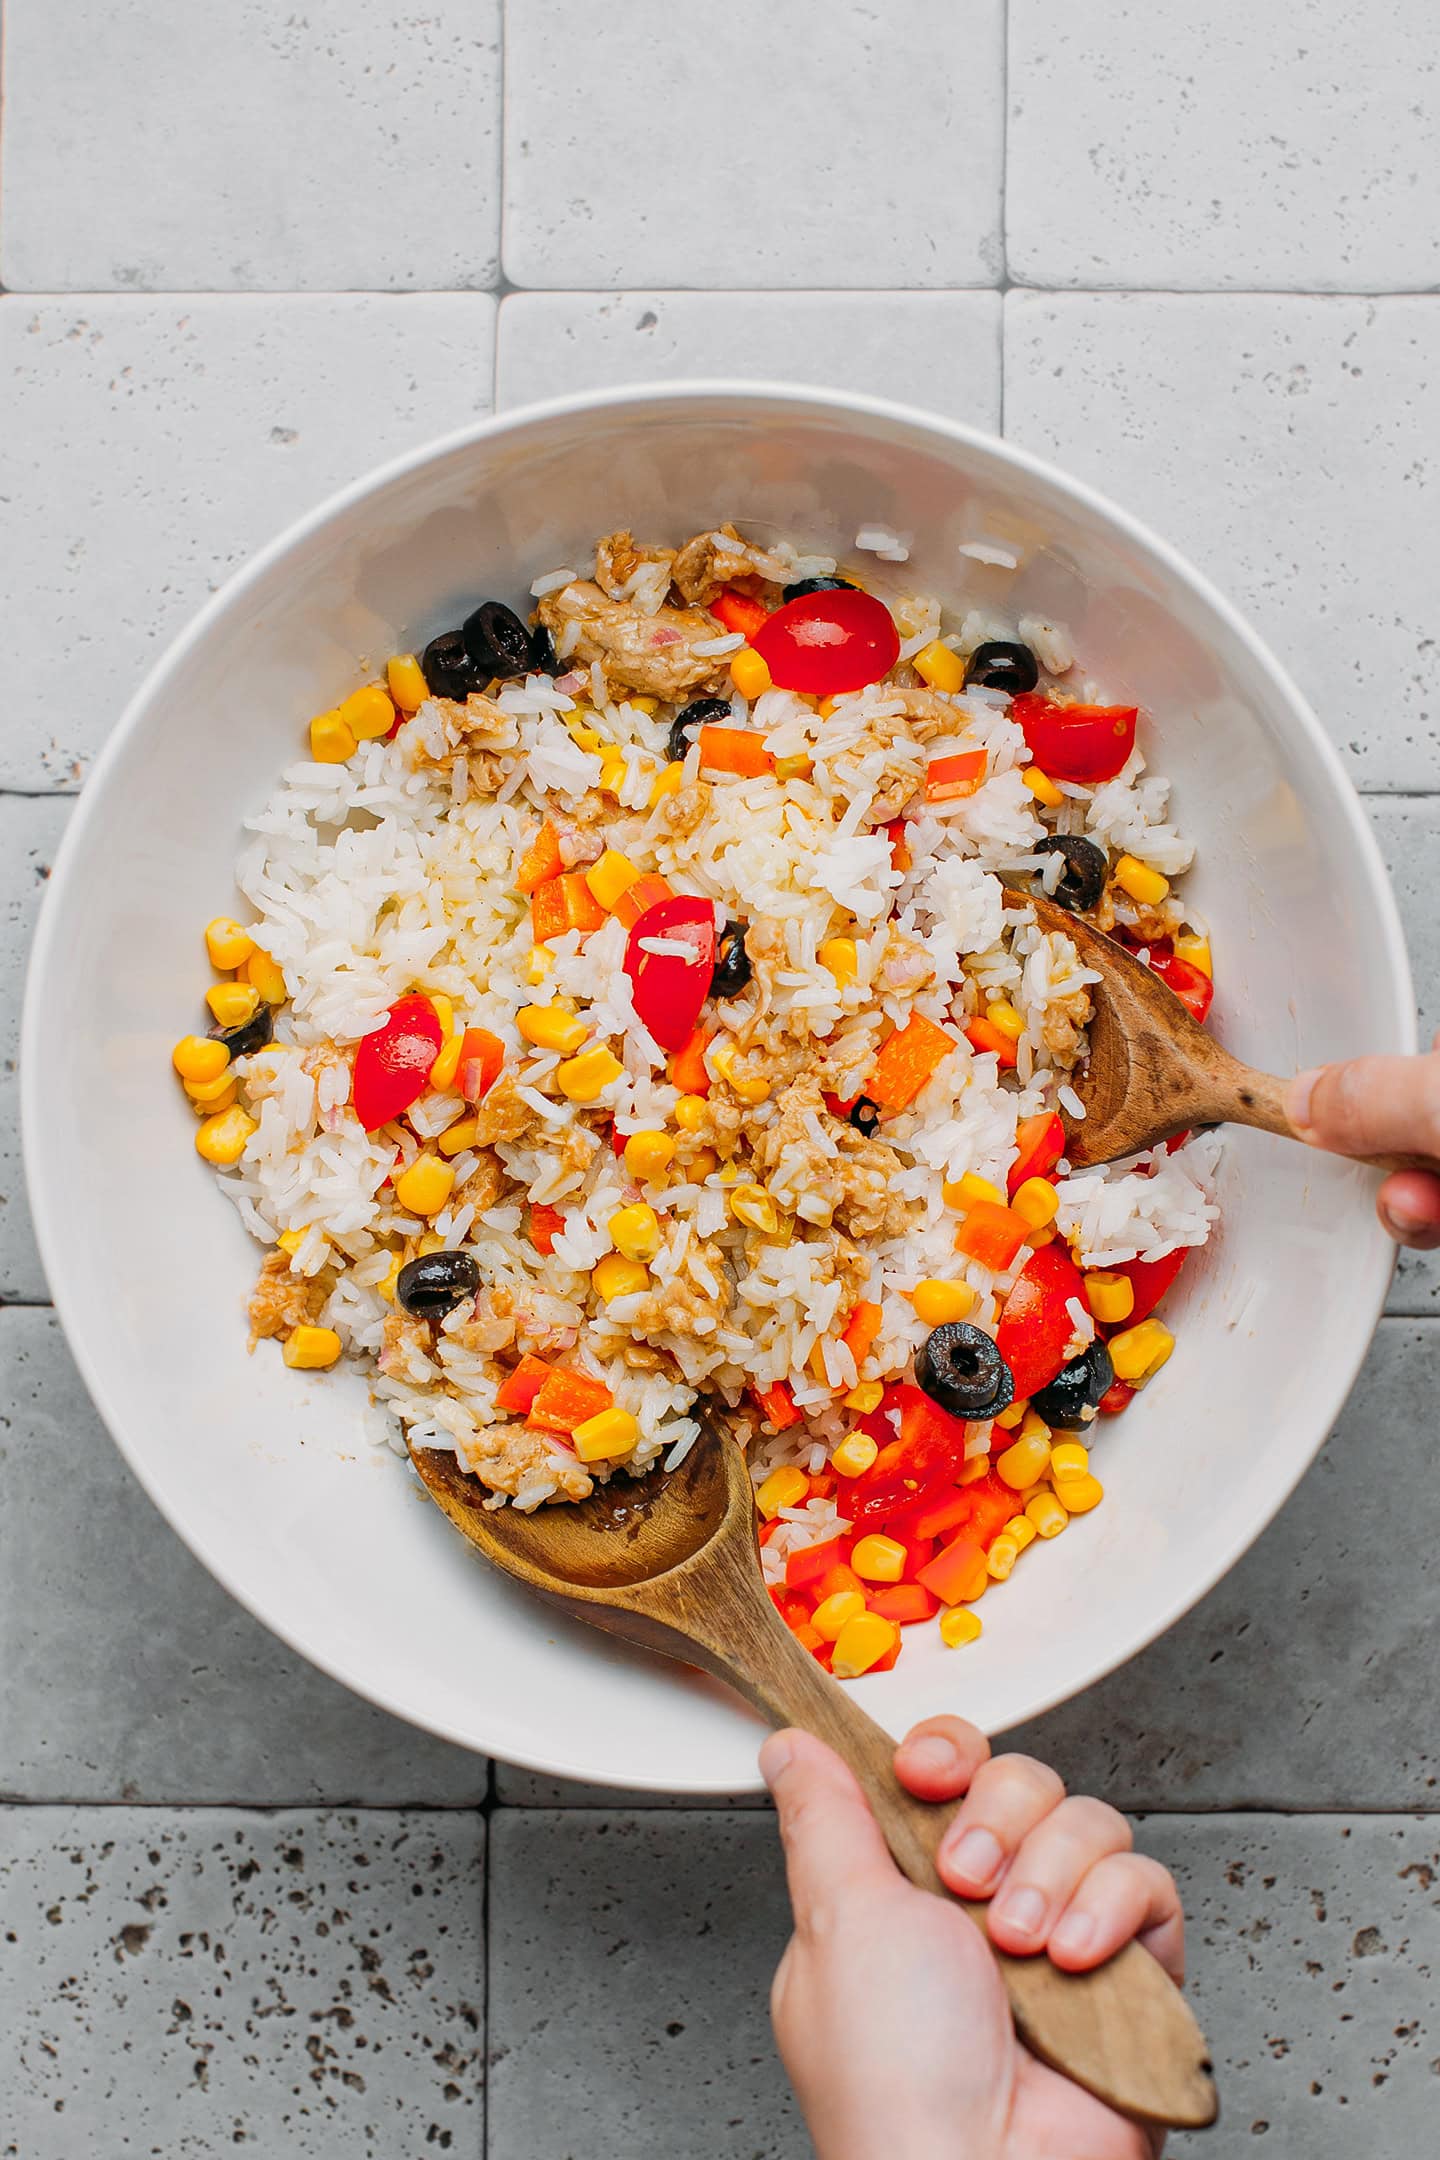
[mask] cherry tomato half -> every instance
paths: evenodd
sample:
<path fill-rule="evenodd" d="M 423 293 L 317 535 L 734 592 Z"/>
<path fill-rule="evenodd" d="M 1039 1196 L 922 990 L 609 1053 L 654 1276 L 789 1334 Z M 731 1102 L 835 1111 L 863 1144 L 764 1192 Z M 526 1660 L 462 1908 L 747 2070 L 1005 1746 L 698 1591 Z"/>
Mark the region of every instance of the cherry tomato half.
<path fill-rule="evenodd" d="M 632 984 L 636 1012 L 657 1043 L 667 1051 L 679 1051 L 689 1041 L 710 988 L 715 963 L 716 937 L 713 903 L 693 895 L 676 895 L 656 903 L 641 914 L 629 931 L 623 964 Z M 655 952 L 645 949 L 649 940 L 665 940 L 686 947 L 684 953 Z"/>
<path fill-rule="evenodd" d="M 1134 1327 L 1152 1313 L 1173 1283 L 1193 1248 L 1181 1247 L 1157 1261 L 1134 1260 L 1116 1264 L 1113 1271 L 1126 1277 L 1132 1284 L 1134 1295 L 1132 1311 L 1120 1325 L 1124 1328 Z"/>
<path fill-rule="evenodd" d="M 1138 708 L 1055 704 L 1036 693 L 1014 697 L 1010 716 L 1019 724 L 1037 764 L 1053 779 L 1081 783 L 1094 783 L 1110 779 L 1122 770 L 1134 746 Z"/>
<path fill-rule="evenodd" d="M 1084 1305 L 1083 1280 L 1066 1247 L 1058 1242 L 1035 1252 L 1006 1298 L 996 1332 L 997 1344 L 1013 1376 L 1016 1399 L 1029 1398 L 1052 1382 L 1061 1370 L 1075 1326 L 1068 1305 L 1072 1298 Z"/>
<path fill-rule="evenodd" d="M 892 617 L 880 601 L 859 590 L 832 590 L 808 593 L 779 607 L 752 635 L 753 647 L 764 658 L 775 686 L 824 697 L 856 690 L 881 679 L 899 658 L 899 638 Z"/>
<path fill-rule="evenodd" d="M 1214 982 L 1205 973 L 1164 946 L 1156 945 L 1151 948 L 1149 963 L 1150 969 L 1166 983 L 1198 1023 L 1204 1024 L 1214 997 Z"/>
<path fill-rule="evenodd" d="M 357 1048 L 352 1083 L 352 1104 L 365 1130 L 374 1130 L 402 1113 L 421 1096 L 443 1041 L 443 1030 L 437 1010 L 426 997 L 415 995 L 402 998 L 393 1006 L 380 1028 L 362 1038 Z"/>

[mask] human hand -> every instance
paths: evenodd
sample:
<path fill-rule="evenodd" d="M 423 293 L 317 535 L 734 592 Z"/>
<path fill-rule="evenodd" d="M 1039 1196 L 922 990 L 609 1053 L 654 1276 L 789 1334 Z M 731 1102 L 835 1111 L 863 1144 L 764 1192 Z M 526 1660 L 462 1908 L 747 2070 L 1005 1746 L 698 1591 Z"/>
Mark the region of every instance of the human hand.
<path fill-rule="evenodd" d="M 1017 2041 L 999 1971 L 982 1935 L 958 1906 L 910 1884 L 894 1864 L 853 1774 L 832 1751 L 806 1732 L 785 1731 L 766 1741 L 759 1763 L 777 1803 L 795 1925 L 772 1987 L 772 2013 L 779 2050 L 822 2160 L 1153 2160 L 1161 2141 L 1030 2056 Z M 997 1946 L 1018 1954 L 1046 1952 L 1065 1971 L 1089 1970 L 1137 1935 L 1178 1982 L 1183 1971 L 1183 1919 L 1173 1879 L 1158 1862 L 1132 1853 L 1130 1827 L 1116 1810 L 1091 1798 L 1068 1798 L 1056 1772 L 1023 1754 L 992 1758 L 984 1735 L 960 1719 L 939 1717 L 915 1726 L 895 1754 L 896 1772 L 909 1791 L 932 1803 L 966 1795 L 938 1853 L 939 1872 L 949 1888 L 967 1897 L 991 1897 L 988 1928 Z"/>
<path fill-rule="evenodd" d="M 1285 1110 L 1297 1132 L 1310 1144 L 1335 1152 L 1360 1156 L 1416 1154 L 1440 1159 L 1440 1036 L 1438 1032 L 1429 1054 L 1415 1057 L 1364 1057 L 1303 1072 L 1289 1084 Z M 1423 1170 L 1405 1170 L 1388 1175 L 1377 1196 L 1377 1211 L 1383 1226 L 1397 1242 L 1426 1250 L 1440 1246 L 1440 1174 Z"/>

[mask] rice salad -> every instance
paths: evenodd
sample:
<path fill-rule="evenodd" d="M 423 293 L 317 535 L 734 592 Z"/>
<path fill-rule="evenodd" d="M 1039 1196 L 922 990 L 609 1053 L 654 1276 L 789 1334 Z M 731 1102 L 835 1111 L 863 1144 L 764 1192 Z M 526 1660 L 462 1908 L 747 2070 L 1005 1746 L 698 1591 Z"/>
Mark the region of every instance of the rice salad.
<path fill-rule="evenodd" d="M 528 622 L 494 600 L 309 723 L 309 749 L 248 826 L 236 877 L 247 908 L 208 925 L 210 1027 L 177 1043 L 173 1063 L 201 1121 L 195 1141 L 265 1252 L 249 1312 L 251 1335 L 299 1369 L 364 1368 L 376 1440 L 452 1451 L 499 1508 L 578 1501 L 600 1481 L 678 1465 L 701 1437 L 696 1401 L 709 1399 L 749 1454 L 771 1595 L 795 1633 L 842 1677 L 894 1663 L 905 1624 L 935 1620 L 951 1645 L 979 1635 L 978 1602 L 1026 1550 L 1099 1502 L 1089 1440 L 1165 1364 L 1173 1339 L 1153 1308 L 1214 1219 L 1210 1136 L 1099 1171 L 1073 1172 L 1063 1151 L 1095 979 L 1066 935 L 1041 929 L 1023 895 L 1041 890 L 1139 952 L 1202 1019 L 1212 991 L 1208 939 L 1172 888 L 1192 851 L 1167 818 L 1168 783 L 1147 771 L 1135 708 L 1108 705 L 1082 676 L 1063 626 L 972 611 L 955 620 L 901 584 L 902 540 L 865 528 L 851 569 L 789 542 L 753 544 L 729 524 L 674 549 L 616 534 L 533 580 Z"/>

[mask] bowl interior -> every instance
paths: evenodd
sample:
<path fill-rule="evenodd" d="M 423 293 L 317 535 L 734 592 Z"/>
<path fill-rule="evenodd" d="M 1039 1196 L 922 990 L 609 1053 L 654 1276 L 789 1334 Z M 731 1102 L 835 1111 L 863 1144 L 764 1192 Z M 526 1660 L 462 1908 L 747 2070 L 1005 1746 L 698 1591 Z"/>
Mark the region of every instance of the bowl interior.
<path fill-rule="evenodd" d="M 1078 487 L 981 437 L 864 401 L 723 387 L 578 400 L 490 425 L 364 483 L 270 548 L 209 608 L 147 683 L 90 783 L 52 882 L 33 967 L 23 1063 L 28 1160 L 42 1249 L 58 1306 L 98 1406 L 136 1471 L 178 1531 L 232 1592 L 303 1653 L 384 1707 L 473 1747 L 576 1777 L 699 1792 L 754 1786 L 755 1723 L 718 1688 L 563 1621 L 482 1568 L 394 1457 L 364 1444 L 359 1378 L 295 1376 L 271 1353 L 247 1357 L 242 1311 L 259 1255 L 191 1148 L 192 1119 L 169 1075 L 169 1045 L 195 1021 L 206 976 L 200 926 L 231 905 L 239 828 L 299 752 L 304 724 L 397 650 L 417 648 L 482 593 L 522 604 L 530 581 L 617 525 L 673 542 L 726 517 L 850 557 L 861 524 L 892 525 L 909 539 L 909 563 L 876 567 L 875 584 L 1067 623 L 1087 674 L 1149 708 L 1151 764 L 1174 778 L 1178 820 L 1201 848 L 1190 891 L 1211 923 L 1220 984 L 1214 1021 L 1239 1055 L 1275 1071 L 1413 1039 L 1408 976 L 1389 891 L 1355 800 L 1297 696 L 1236 617 L 1165 549 Z M 1023 1565 L 1023 1584 L 985 1602 L 983 1640 L 960 1657 L 920 1630 L 894 1672 L 859 1684 L 864 1704 L 892 1730 L 946 1708 L 998 1730 L 1070 1695 L 1147 1642 L 1205 1590 L 1261 1530 L 1318 1448 L 1365 1352 L 1390 1269 L 1363 1171 L 1239 1133 L 1224 1149 L 1221 1228 L 1173 1301 L 1179 1347 L 1161 1379 L 1096 1445 L 1108 1503 Z M 959 552 L 980 539 L 1020 558 L 1013 574 Z"/>

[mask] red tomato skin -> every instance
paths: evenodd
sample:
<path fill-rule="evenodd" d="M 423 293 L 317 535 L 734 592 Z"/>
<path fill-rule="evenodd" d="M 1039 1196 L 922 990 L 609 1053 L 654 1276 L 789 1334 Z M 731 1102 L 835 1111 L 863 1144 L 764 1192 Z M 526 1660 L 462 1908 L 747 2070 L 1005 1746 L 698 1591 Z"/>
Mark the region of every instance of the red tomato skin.
<path fill-rule="evenodd" d="M 1051 778 L 1079 783 L 1094 783 L 1112 778 L 1122 770 L 1133 748 L 1138 714 L 1137 707 L 1060 706 L 1043 696 L 1031 692 L 1012 699 L 1011 716 L 1020 725 L 1035 760 Z"/>
<path fill-rule="evenodd" d="M 997 1344 L 1013 1376 L 1016 1399 L 1027 1399 L 1056 1378 L 1064 1363 L 1064 1352 L 1075 1329 L 1067 1308 L 1072 1296 L 1084 1304 L 1083 1281 L 1066 1247 L 1058 1241 L 1035 1252 L 1006 1299 L 996 1332 Z"/>
<path fill-rule="evenodd" d="M 710 988 L 715 966 L 716 940 L 713 903 L 694 895 L 676 895 L 645 910 L 629 931 L 623 965 L 632 983 L 636 1012 L 657 1043 L 666 1051 L 679 1051 L 689 1041 Z M 694 957 L 686 959 L 643 951 L 640 940 L 653 937 L 677 938 L 691 946 Z"/>
<path fill-rule="evenodd" d="M 1152 1313 L 1173 1283 L 1193 1248 L 1181 1247 L 1159 1260 L 1150 1262 L 1138 1260 L 1115 1264 L 1113 1271 L 1127 1277 L 1134 1290 L 1134 1304 L 1131 1312 L 1120 1325 L 1121 1329 L 1133 1327 Z"/>
<path fill-rule="evenodd" d="M 429 1073 L 443 1042 L 443 1030 L 437 1012 L 428 999 L 418 995 L 401 998 L 392 1008 L 381 1028 L 361 1038 L 357 1048 L 352 1083 L 352 1104 L 365 1130 L 373 1130 L 398 1116 L 423 1094 Z"/>
<path fill-rule="evenodd" d="M 856 690 L 881 679 L 898 660 L 900 638 L 887 608 L 870 594 L 842 589 L 805 594 L 779 607 L 755 633 L 751 644 L 766 662 L 775 686 L 823 697 Z"/>
<path fill-rule="evenodd" d="M 1214 998 L 1214 983 L 1202 970 L 1168 950 L 1157 946 L 1152 948 L 1149 963 L 1151 970 L 1172 990 L 1195 1020 L 1203 1026 Z"/>

